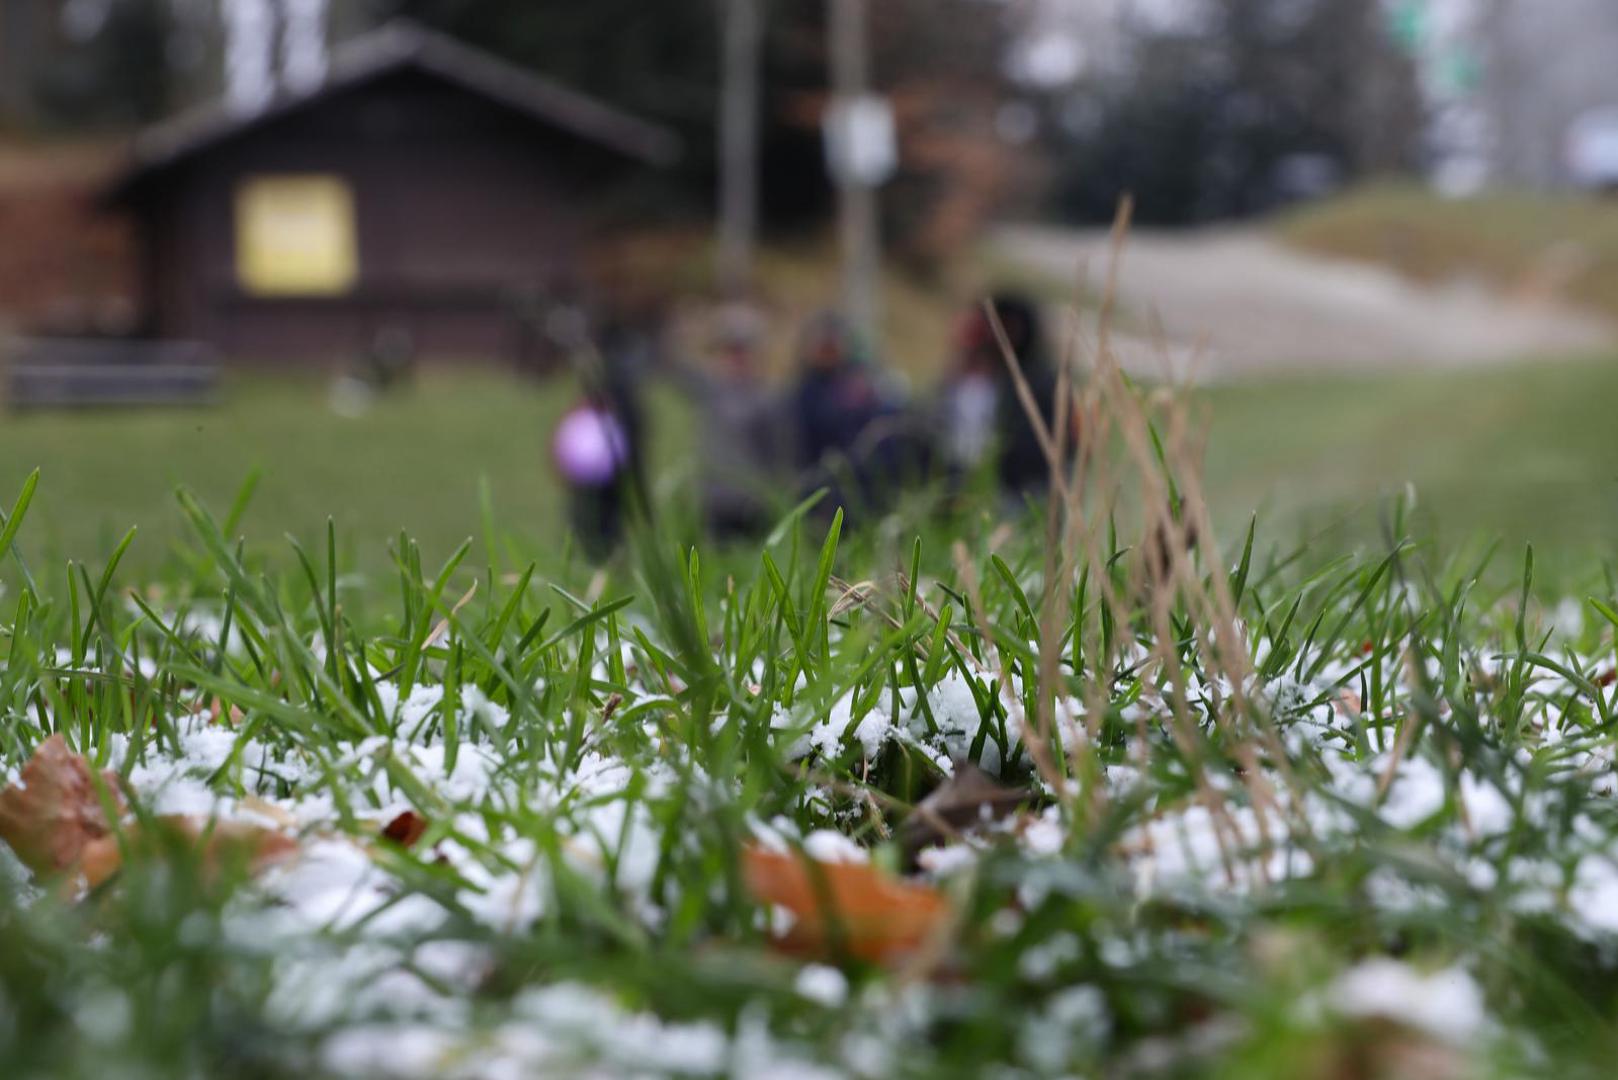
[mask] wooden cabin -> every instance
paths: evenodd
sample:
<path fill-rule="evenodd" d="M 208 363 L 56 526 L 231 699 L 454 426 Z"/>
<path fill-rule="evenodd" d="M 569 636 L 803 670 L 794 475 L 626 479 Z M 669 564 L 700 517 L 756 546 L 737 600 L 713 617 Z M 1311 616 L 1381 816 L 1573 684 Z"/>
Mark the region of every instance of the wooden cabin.
<path fill-rule="evenodd" d="M 284 90 L 261 108 L 237 112 L 224 103 L 164 123 L 138 136 L 130 162 L 108 191 L 107 202 L 134 221 L 139 306 L 152 336 L 203 341 L 228 359 L 281 364 L 343 361 L 390 341 L 425 359 L 454 360 L 508 356 L 555 298 L 588 291 L 587 253 L 613 231 L 614 192 L 678 155 L 677 137 L 665 130 L 413 23 L 393 23 L 337 47 L 321 84 L 301 91 Z"/>

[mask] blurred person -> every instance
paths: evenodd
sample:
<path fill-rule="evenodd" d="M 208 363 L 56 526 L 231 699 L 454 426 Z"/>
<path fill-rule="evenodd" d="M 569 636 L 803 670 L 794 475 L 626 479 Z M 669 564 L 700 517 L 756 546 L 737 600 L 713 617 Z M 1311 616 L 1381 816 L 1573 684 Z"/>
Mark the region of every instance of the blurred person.
<path fill-rule="evenodd" d="M 821 504 L 821 513 L 828 514 L 841 507 L 851 517 L 870 486 L 870 439 L 864 438 L 886 409 L 849 322 L 836 312 L 823 312 L 809 319 L 800 334 L 797 354 L 798 374 L 791 400 L 791 421 L 796 440 L 796 464 L 799 471 L 801 496 L 825 488 L 831 496 Z"/>
<path fill-rule="evenodd" d="M 1007 347 L 1016 359 L 1039 414 L 1046 425 L 1052 425 L 1056 407 L 1057 371 L 1050 355 L 1038 303 L 1017 293 L 999 293 L 988 301 L 1004 334 L 1004 346 L 990 324 L 990 340 L 999 355 L 999 393 L 996 405 L 998 438 L 996 472 L 1003 491 L 1015 496 L 1039 493 L 1049 483 L 1050 465 L 1027 410 L 1017 392 L 1016 382 L 1004 353 Z M 1063 455 L 1065 459 L 1077 442 L 1073 423 L 1068 423 Z"/>
<path fill-rule="evenodd" d="M 621 539 L 628 502 L 634 482 L 630 432 L 606 391 L 592 388 L 580 403 L 568 410 L 557 424 L 551 443 L 553 461 L 568 491 L 573 529 L 585 551 L 598 560 L 609 555 Z"/>
<path fill-rule="evenodd" d="M 1050 465 L 1019 393 L 1006 353 L 1008 349 L 1015 358 L 1042 419 L 1049 426 L 1054 414 L 1058 375 L 1049 355 L 1038 304 L 1026 296 L 1010 292 L 994 294 L 985 305 L 976 305 L 962 320 L 954 375 L 946 386 L 940 406 L 940 452 L 955 479 L 992 460 L 994 475 L 1003 493 L 1016 497 L 1039 493 L 1048 482 Z M 1070 423 L 1066 450 L 1070 453 L 1075 439 Z"/>
<path fill-rule="evenodd" d="M 891 387 L 885 386 L 849 324 L 836 313 L 822 313 L 807 323 L 799 344 L 799 378 L 792 402 L 798 442 L 798 465 L 803 472 L 805 493 L 824 486 L 833 496 L 824 505 L 827 510 L 842 507 L 849 516 L 857 510 L 882 511 L 909 485 L 925 478 L 931 466 L 931 441 Z"/>
<path fill-rule="evenodd" d="M 655 322 L 630 319 L 621 314 L 615 314 L 605 319 L 599 332 L 599 389 L 624 430 L 630 478 L 644 490 L 645 472 L 644 450 L 647 430 L 646 415 L 640 388 L 654 366 L 659 349 L 659 334 Z"/>
<path fill-rule="evenodd" d="M 362 360 L 362 377 L 380 394 L 405 386 L 414 380 L 417 363 L 417 352 L 414 337 L 407 327 L 397 324 L 387 324 L 377 330 Z"/>
<path fill-rule="evenodd" d="M 415 368 L 415 349 L 414 340 L 408 329 L 396 324 L 387 324 L 377 330 L 366 350 L 334 378 L 328 396 L 329 406 L 335 414 L 347 418 L 356 418 L 367 412 L 379 399 L 404 387 L 414 380 Z"/>
<path fill-rule="evenodd" d="M 643 372 L 642 338 L 608 322 L 600 332 L 601 350 L 592 349 L 584 322 L 576 318 L 567 341 L 572 346 L 570 354 L 584 386 L 583 399 L 559 420 L 552 442 L 552 457 L 568 491 L 574 530 L 586 552 L 594 559 L 606 559 L 622 539 L 631 500 L 645 492 L 644 463 L 645 419 L 638 388 Z"/>
<path fill-rule="evenodd" d="M 798 346 L 799 375 L 793 397 L 793 410 L 797 441 L 797 465 L 810 471 L 823 465 L 831 454 L 849 456 L 862 431 L 885 409 L 875 382 L 867 369 L 851 326 L 841 315 L 825 311 L 811 318 L 801 333 Z"/>
<path fill-rule="evenodd" d="M 736 302 L 719 309 L 711 350 L 712 362 L 708 368 L 684 365 L 675 370 L 681 382 L 694 396 L 699 407 L 704 517 L 709 530 L 719 537 L 734 537 L 759 532 L 767 525 L 772 481 L 782 470 L 789 455 L 788 441 L 783 438 L 782 407 L 764 379 L 759 361 L 766 328 L 764 316 L 751 305 Z"/>
<path fill-rule="evenodd" d="M 937 408 L 938 431 L 937 448 L 942 463 L 953 482 L 975 472 L 988 460 L 995 448 L 998 427 L 999 377 L 1003 364 L 993 343 L 989 322 L 979 309 L 973 309 L 960 319 L 955 355 L 941 391 Z"/>

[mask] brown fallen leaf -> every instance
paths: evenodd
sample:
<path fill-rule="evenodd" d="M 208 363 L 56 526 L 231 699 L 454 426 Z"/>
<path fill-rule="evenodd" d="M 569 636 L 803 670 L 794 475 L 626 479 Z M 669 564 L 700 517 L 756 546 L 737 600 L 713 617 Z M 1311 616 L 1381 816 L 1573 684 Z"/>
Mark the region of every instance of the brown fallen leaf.
<path fill-rule="evenodd" d="M 211 724 L 219 724 L 227 720 L 231 726 L 239 726 L 245 716 L 244 712 L 237 706 L 233 704 L 226 709 L 221 699 L 216 695 L 206 705 Z M 204 709 L 204 704 L 200 699 L 193 708 L 193 715 L 201 715 Z"/>
<path fill-rule="evenodd" d="M 0 792 L 0 838 L 6 841 L 24 864 L 39 876 L 54 876 L 68 872 L 78 864 L 88 844 L 110 837 L 110 829 L 98 786 L 85 759 L 71 751 L 59 733 L 41 743 L 22 770 L 18 782 Z M 105 792 L 119 812 L 124 808 L 115 773 L 103 773 Z"/>
<path fill-rule="evenodd" d="M 60 735 L 54 735 L 39 745 L 15 783 L 0 793 L 0 835 L 35 874 L 44 878 L 82 877 L 92 888 L 106 881 L 121 868 L 125 847 L 137 850 L 150 839 L 136 823 L 115 834 L 86 760 L 70 750 Z M 295 852 L 295 841 L 283 833 L 253 825 L 176 815 L 153 819 L 156 827 L 177 833 L 189 843 L 200 846 L 203 865 L 213 868 L 229 857 L 245 858 L 256 871 Z M 115 773 L 103 773 L 106 793 L 120 816 L 125 808 Z"/>
<path fill-rule="evenodd" d="M 405 810 L 396 816 L 384 826 L 381 832 L 382 837 L 407 848 L 413 847 L 426 831 L 429 821 L 412 810 Z"/>
<path fill-rule="evenodd" d="M 835 960 L 842 953 L 875 963 L 890 963 L 915 954 L 941 934 L 949 921 L 949 905 L 943 894 L 928 886 L 902 881 L 867 864 L 820 862 L 805 855 L 776 853 L 753 845 L 744 851 L 743 866 L 745 884 L 759 902 L 778 906 L 789 911 L 795 922 L 775 943 L 785 951 Z"/>
<path fill-rule="evenodd" d="M 918 803 L 902 827 L 900 836 L 907 855 L 912 856 L 923 848 L 958 837 L 961 832 L 978 823 L 1003 819 L 1032 797 L 1027 789 L 1003 787 L 981 769 L 967 761 L 956 762 L 953 775 Z"/>
<path fill-rule="evenodd" d="M 263 797 L 253 794 L 247 794 L 240 799 L 238 805 L 240 809 L 254 813 L 272 822 L 281 829 L 294 834 L 300 828 L 297 816 L 286 808 Z"/>
<path fill-rule="evenodd" d="M 297 851 L 296 842 L 290 837 L 274 830 L 242 822 L 217 821 L 186 815 L 168 815 L 152 819 L 151 825 L 161 832 L 167 832 L 198 848 L 204 873 L 212 873 L 229 861 L 241 860 L 255 873 L 289 857 Z M 102 885 L 122 868 L 124 849 L 138 853 L 152 846 L 155 837 L 137 823 L 123 830 L 121 847 L 118 836 L 110 835 L 95 840 L 86 846 L 78 868 L 91 888 Z"/>

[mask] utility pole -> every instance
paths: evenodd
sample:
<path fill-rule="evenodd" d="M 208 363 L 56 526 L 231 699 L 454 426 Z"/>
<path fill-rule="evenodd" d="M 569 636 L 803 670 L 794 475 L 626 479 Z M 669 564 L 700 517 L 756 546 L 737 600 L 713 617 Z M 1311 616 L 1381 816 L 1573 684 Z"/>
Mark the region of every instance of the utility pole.
<path fill-rule="evenodd" d="M 33 80 L 36 66 L 41 63 L 39 46 L 41 37 L 38 24 L 41 13 L 37 5 L 27 0 L 0 0 L 0 120 L 33 121 Z"/>
<path fill-rule="evenodd" d="M 833 99 L 828 124 L 832 142 L 842 141 L 844 162 L 832 161 L 838 191 L 840 243 L 843 263 L 843 308 L 854 330 L 868 345 L 877 342 L 880 317 L 879 295 L 880 247 L 876 186 L 882 178 L 859 166 L 862 143 L 869 141 L 860 120 L 870 112 L 870 80 L 866 0 L 830 0 L 829 45 Z M 891 114 L 882 114 L 889 117 L 887 135 L 891 139 Z"/>
<path fill-rule="evenodd" d="M 720 196 L 718 242 L 718 279 L 722 293 L 735 299 L 751 290 L 758 212 L 759 72 L 764 0 L 722 0 L 722 57 L 723 69 L 719 119 L 720 139 Z"/>

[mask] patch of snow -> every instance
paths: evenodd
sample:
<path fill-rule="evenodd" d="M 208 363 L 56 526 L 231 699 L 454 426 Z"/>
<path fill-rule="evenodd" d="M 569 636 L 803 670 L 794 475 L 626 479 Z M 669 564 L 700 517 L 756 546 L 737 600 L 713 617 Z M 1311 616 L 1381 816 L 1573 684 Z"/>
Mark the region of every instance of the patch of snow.
<path fill-rule="evenodd" d="M 847 978 L 836 968 L 821 964 L 807 964 L 799 972 L 794 981 L 794 989 L 802 997 L 830 1009 L 838 1008 L 847 1000 L 849 988 Z"/>
<path fill-rule="evenodd" d="M 1368 959 L 1338 976 L 1327 990 L 1326 1001 L 1333 1011 L 1348 1018 L 1380 1018 L 1419 1030 L 1458 1046 L 1463 1045 L 1484 1030 L 1488 1022 L 1482 991 L 1468 972 L 1456 966 L 1427 974 L 1402 961 L 1379 957 Z"/>

